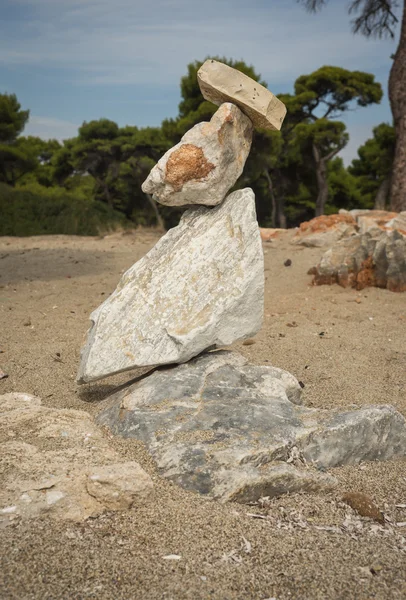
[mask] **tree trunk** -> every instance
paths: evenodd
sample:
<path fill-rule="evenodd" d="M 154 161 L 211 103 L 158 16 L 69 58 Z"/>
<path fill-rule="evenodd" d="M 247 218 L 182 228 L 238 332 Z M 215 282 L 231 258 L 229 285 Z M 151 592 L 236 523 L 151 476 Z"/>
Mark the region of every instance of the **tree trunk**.
<path fill-rule="evenodd" d="M 101 182 L 101 184 L 103 188 L 103 192 L 106 199 L 108 205 L 112 208 L 113 208 L 113 202 L 111 194 L 107 184 L 103 182 Z"/>
<path fill-rule="evenodd" d="M 406 210 L 406 0 L 404 0 L 403 15 L 399 43 L 394 59 L 389 79 L 389 96 L 394 123 L 396 138 L 395 155 L 392 169 L 391 192 L 391 210 L 399 212 Z"/>
<path fill-rule="evenodd" d="M 277 202 L 277 213 L 276 218 L 277 226 L 286 230 L 287 226 L 287 221 L 285 211 L 285 202 L 286 190 L 289 189 L 290 181 L 284 174 L 280 172 L 281 186 L 281 191 L 278 195 Z"/>
<path fill-rule="evenodd" d="M 324 211 L 328 198 L 327 165 L 327 158 L 321 158 L 319 151 L 315 144 L 313 144 L 313 154 L 315 162 L 318 191 L 316 202 L 315 217 L 320 216 L 324 214 Z"/>
<path fill-rule="evenodd" d="M 156 220 L 156 224 L 158 228 L 164 231 L 166 231 L 165 225 L 163 220 L 160 214 L 156 203 L 150 194 L 146 194 L 146 196 L 150 205 L 153 210 Z"/>
<path fill-rule="evenodd" d="M 105 200 L 110 207 L 113 208 L 113 202 L 110 191 L 107 184 L 103 180 L 98 177 L 89 169 L 88 168 L 88 173 L 95 179 L 97 187 L 96 188 L 96 195 L 100 189 L 102 194 L 103 195 Z"/>
<path fill-rule="evenodd" d="M 278 225 L 277 226 L 285 230 L 287 226 L 287 222 L 285 212 L 285 204 L 284 197 L 279 196 L 277 202 L 277 208 L 276 206 L 277 212 L 277 218 L 276 220 Z"/>
<path fill-rule="evenodd" d="M 264 172 L 268 182 L 268 186 L 271 198 L 272 205 L 271 216 L 271 227 L 274 228 L 276 227 L 276 200 L 273 189 L 273 183 L 270 175 L 268 170 L 266 168 Z"/>
<path fill-rule="evenodd" d="M 375 198 L 374 207 L 375 210 L 385 210 L 390 189 L 390 177 L 386 177 L 380 185 Z"/>
<path fill-rule="evenodd" d="M 272 206 L 271 220 L 273 229 L 276 227 L 281 228 L 286 228 L 286 217 L 284 213 L 284 200 L 278 193 L 278 197 L 275 196 L 273 184 L 269 171 L 266 168 L 264 172 L 266 178 L 268 182 L 269 191 L 271 196 Z"/>

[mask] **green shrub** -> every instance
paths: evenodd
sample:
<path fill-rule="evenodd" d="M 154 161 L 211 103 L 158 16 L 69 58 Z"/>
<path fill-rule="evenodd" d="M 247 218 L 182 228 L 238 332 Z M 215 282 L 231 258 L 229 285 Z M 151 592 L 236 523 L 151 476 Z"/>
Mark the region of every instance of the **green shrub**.
<path fill-rule="evenodd" d="M 13 189 L 6 185 L 0 183 L 0 236 L 25 236 L 49 234 L 86 235 L 97 235 L 102 232 L 129 225 L 128 221 L 119 213 L 100 201 L 92 200 L 87 200 L 73 196 L 67 192 L 63 194 L 59 193 L 54 195 L 50 194 L 42 195 L 21 189 Z"/>

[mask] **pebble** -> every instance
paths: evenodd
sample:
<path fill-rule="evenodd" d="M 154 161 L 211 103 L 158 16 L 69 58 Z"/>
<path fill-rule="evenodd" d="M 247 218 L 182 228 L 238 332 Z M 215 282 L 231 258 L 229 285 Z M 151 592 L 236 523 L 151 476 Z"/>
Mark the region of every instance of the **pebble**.
<path fill-rule="evenodd" d="M 386 523 L 385 522 L 383 513 L 382 513 L 369 496 L 359 492 L 348 492 L 343 495 L 342 500 L 344 502 L 347 504 L 361 516 L 370 518 L 382 524 Z"/>

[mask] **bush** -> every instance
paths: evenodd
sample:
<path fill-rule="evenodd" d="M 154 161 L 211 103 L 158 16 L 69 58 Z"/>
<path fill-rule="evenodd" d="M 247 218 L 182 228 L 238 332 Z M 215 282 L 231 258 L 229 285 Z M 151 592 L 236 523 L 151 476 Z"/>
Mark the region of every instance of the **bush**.
<path fill-rule="evenodd" d="M 100 201 L 92 200 L 87 200 L 73 196 L 67 192 L 63 194 L 59 193 L 54 195 L 50 194 L 42 195 L 21 189 L 19 190 L 13 189 L 4 184 L 0 184 L 0 236 L 25 236 L 49 234 L 86 235 L 97 235 L 102 232 L 129 225 L 124 216 Z"/>

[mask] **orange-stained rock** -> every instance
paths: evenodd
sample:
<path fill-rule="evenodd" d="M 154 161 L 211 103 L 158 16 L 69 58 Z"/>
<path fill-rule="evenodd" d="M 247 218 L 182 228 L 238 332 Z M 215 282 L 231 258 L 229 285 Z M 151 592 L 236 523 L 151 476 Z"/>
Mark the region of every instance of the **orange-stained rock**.
<path fill-rule="evenodd" d="M 351 236 L 356 233 L 356 223 L 354 218 L 350 214 L 343 214 L 323 215 L 300 224 L 299 230 L 293 239 L 291 243 L 302 245 L 309 247 L 317 247 L 330 246 L 340 239 Z"/>
<path fill-rule="evenodd" d="M 406 291 L 406 237 L 396 230 L 388 231 L 376 227 L 364 233 L 360 233 L 347 239 L 340 240 L 324 254 L 319 265 L 315 269 L 313 284 L 320 285 L 337 283 L 343 287 L 353 287 L 359 290 L 369 287 L 378 287 L 385 288 L 391 291 L 402 292 Z"/>
<path fill-rule="evenodd" d="M 359 230 L 360 233 L 364 233 L 370 229 L 374 227 L 378 227 L 382 229 L 386 229 L 389 222 L 396 218 L 398 215 L 398 213 L 385 211 L 373 210 L 367 211 L 369 212 L 358 216 L 356 219 Z"/>
<path fill-rule="evenodd" d="M 351 215 L 347 214 L 333 214 L 331 215 L 322 215 L 313 219 L 309 221 L 304 222 L 300 224 L 300 234 L 306 234 L 324 232 L 332 228 L 335 228 L 338 224 L 345 223 L 355 225 L 356 221 Z"/>
<path fill-rule="evenodd" d="M 213 206 L 220 204 L 241 175 L 251 147 L 253 128 L 251 121 L 238 107 L 230 103 L 223 103 L 213 116 L 210 121 L 197 124 L 184 135 L 179 143 L 168 151 L 156 164 L 142 185 L 142 189 L 145 193 L 153 195 L 154 199 L 162 204 L 172 206 L 198 205 Z"/>
<path fill-rule="evenodd" d="M 338 240 L 349 237 L 357 233 L 363 234 L 375 228 L 378 228 L 385 231 L 398 231 L 406 236 L 406 212 L 400 213 L 379 210 L 357 209 L 350 210 L 352 211 L 340 210 L 340 214 L 324 215 L 320 216 L 300 224 L 299 230 L 293 239 L 291 243 L 312 247 L 333 246 Z"/>
<path fill-rule="evenodd" d="M 166 165 L 166 181 L 172 186 L 175 191 L 180 191 L 188 181 L 200 181 L 206 178 L 213 169 L 215 169 L 215 165 L 207 160 L 201 148 L 192 144 L 185 144 L 170 155 Z"/>
<path fill-rule="evenodd" d="M 285 229 L 275 228 L 259 228 L 262 241 L 270 241 L 278 238 L 281 232 L 285 232 L 286 230 Z"/>

